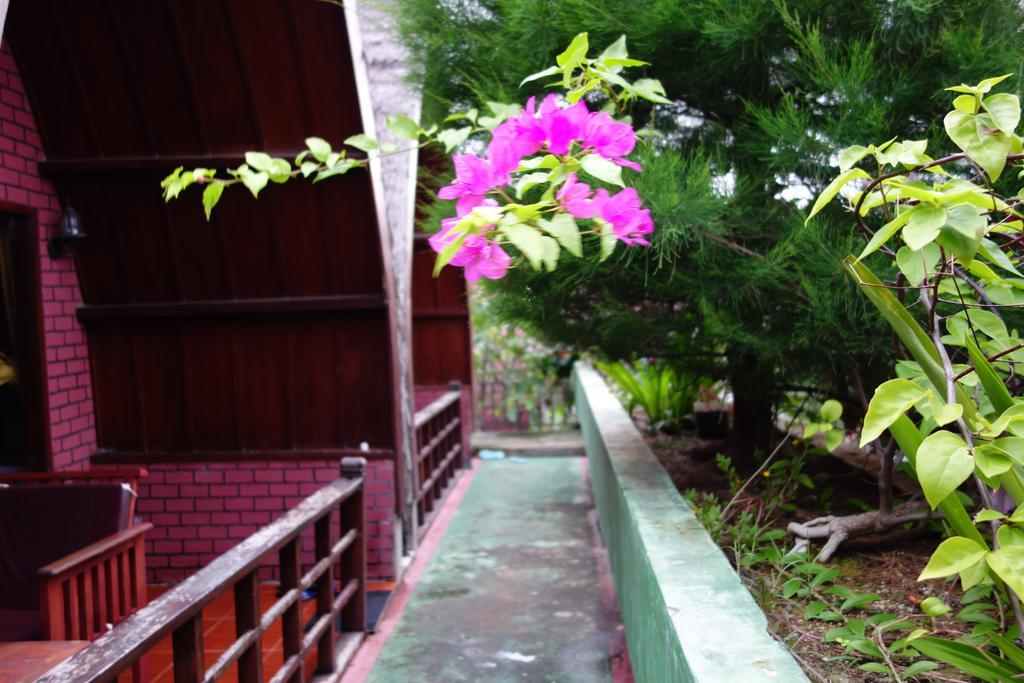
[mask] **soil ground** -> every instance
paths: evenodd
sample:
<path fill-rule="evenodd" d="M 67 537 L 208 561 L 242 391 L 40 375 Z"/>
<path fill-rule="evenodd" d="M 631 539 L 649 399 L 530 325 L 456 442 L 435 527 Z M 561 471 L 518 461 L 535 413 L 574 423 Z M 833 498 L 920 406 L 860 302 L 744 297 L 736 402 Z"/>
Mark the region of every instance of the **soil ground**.
<path fill-rule="evenodd" d="M 938 595 L 957 611 L 956 596 L 947 594 L 940 582 L 918 583 L 917 578 L 941 538 L 936 525 L 898 531 L 877 537 L 868 536 L 845 543 L 828 564 L 841 570 L 835 582 L 861 593 L 875 593 L 882 597 L 866 610 L 871 613 L 888 613 L 905 616 L 920 614 L 919 603 L 929 595 Z M 868 659 L 844 654 L 841 644 L 821 642 L 824 633 L 838 624 L 831 622 L 805 619 L 802 614 L 807 601 L 783 599 L 778 591 L 779 580 L 772 566 L 763 564 L 740 572 L 752 594 L 766 612 L 773 634 L 791 650 L 813 681 L 883 681 L 891 678 L 862 671 L 857 667 Z M 877 504 L 877 489 L 874 477 L 838 459 L 825 455 L 808 455 L 804 470 L 814 483 L 814 490 L 802 489 L 794 503 L 795 509 L 782 512 L 777 520 L 777 528 L 784 528 L 789 521 L 804 521 L 826 514 L 848 514 L 858 512 Z M 714 455 L 728 447 L 724 441 L 707 441 L 684 435 L 671 436 L 661 434 L 646 439 L 681 492 L 693 489 L 712 493 L 725 502 L 731 498 L 728 479 L 716 465 Z M 940 668 L 917 680 L 962 681 L 969 680 L 961 673 Z M 751 473 L 740 471 L 741 478 Z"/>

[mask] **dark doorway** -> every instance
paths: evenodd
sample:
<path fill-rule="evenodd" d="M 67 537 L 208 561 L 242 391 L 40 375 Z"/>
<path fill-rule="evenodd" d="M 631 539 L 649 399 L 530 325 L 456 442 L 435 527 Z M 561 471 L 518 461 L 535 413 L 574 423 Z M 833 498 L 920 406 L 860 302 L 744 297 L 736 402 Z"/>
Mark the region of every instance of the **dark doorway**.
<path fill-rule="evenodd" d="M 17 470 L 39 470 L 47 468 L 49 451 L 42 349 L 42 336 L 40 302 L 41 289 L 37 232 L 33 219 L 25 214 L 0 211 L 0 471 Z"/>

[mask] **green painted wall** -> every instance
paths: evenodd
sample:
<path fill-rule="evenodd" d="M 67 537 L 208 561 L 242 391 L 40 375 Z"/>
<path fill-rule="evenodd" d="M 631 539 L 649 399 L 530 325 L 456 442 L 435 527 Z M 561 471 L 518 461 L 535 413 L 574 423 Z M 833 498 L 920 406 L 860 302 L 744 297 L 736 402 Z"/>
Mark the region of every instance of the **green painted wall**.
<path fill-rule="evenodd" d="M 575 376 L 577 405 L 603 537 L 608 549 L 634 673 L 638 683 L 701 682 L 710 683 L 774 681 L 801 682 L 808 680 L 789 652 L 768 633 L 766 619 L 719 548 L 702 527 L 617 400 L 594 370 L 578 363 Z"/>

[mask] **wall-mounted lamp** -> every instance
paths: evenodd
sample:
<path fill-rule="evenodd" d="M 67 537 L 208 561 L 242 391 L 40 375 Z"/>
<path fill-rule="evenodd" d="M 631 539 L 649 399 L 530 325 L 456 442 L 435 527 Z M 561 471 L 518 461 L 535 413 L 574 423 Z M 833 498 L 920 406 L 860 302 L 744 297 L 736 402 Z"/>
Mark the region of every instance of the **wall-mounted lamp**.
<path fill-rule="evenodd" d="M 51 259 L 57 259 L 67 254 L 74 254 L 82 240 L 86 237 L 82 224 L 81 218 L 71 206 L 69 202 L 65 200 L 63 209 L 58 219 L 55 235 L 48 242 L 48 253 Z"/>

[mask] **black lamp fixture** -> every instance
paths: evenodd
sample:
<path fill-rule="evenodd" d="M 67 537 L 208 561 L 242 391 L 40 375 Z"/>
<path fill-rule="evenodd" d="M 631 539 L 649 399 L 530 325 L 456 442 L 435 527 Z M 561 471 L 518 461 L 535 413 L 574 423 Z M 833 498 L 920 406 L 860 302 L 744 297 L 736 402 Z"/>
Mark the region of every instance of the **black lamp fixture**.
<path fill-rule="evenodd" d="M 80 217 L 66 198 L 63 209 L 58 219 L 55 235 L 48 242 L 48 253 L 51 259 L 58 259 L 67 254 L 74 254 L 82 240 L 86 237 Z"/>

